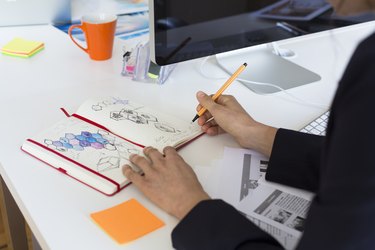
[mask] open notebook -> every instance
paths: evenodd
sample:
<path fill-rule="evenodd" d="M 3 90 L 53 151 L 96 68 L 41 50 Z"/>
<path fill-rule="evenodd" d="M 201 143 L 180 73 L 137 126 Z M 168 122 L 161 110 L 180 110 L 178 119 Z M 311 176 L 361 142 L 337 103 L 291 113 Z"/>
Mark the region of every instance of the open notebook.
<path fill-rule="evenodd" d="M 108 97 L 104 98 L 91 99 L 82 104 L 75 113 L 53 125 L 39 134 L 26 140 L 22 146 L 22 150 L 64 173 L 85 184 L 107 195 L 113 195 L 130 183 L 122 173 L 121 167 L 128 163 L 130 154 L 142 154 L 142 149 L 146 146 L 153 146 L 161 151 L 166 146 L 179 148 L 202 134 L 199 126 L 164 113 L 144 106 L 123 98 Z"/>

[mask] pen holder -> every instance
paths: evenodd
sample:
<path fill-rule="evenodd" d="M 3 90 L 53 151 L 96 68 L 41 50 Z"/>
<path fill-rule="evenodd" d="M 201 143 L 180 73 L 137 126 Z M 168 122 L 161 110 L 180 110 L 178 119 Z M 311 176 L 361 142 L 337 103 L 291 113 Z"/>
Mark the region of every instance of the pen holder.
<path fill-rule="evenodd" d="M 164 84 L 173 70 L 177 66 L 174 64 L 164 66 L 160 66 L 150 61 L 150 50 L 148 42 L 145 44 L 139 43 L 135 48 L 130 51 L 125 52 L 123 58 L 122 75 L 131 77 L 135 81 L 149 83 Z"/>

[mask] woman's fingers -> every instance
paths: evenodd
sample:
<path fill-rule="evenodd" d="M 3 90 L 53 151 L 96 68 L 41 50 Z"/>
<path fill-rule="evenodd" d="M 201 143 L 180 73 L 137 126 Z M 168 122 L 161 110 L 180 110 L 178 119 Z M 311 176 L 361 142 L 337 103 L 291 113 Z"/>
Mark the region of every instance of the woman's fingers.
<path fill-rule="evenodd" d="M 142 184 L 144 180 L 142 176 L 131 168 L 129 165 L 125 165 L 122 170 L 123 170 L 123 173 L 129 181 L 133 183 L 137 186 L 143 185 Z"/>

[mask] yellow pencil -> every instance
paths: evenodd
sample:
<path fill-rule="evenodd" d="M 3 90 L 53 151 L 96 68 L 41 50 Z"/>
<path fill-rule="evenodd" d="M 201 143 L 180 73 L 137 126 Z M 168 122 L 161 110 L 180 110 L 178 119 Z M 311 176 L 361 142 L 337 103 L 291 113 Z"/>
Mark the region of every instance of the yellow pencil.
<path fill-rule="evenodd" d="M 246 67 L 247 65 L 247 63 L 245 63 L 239 67 L 233 74 L 212 97 L 213 101 L 217 101 L 216 100 L 224 91 L 238 76 Z M 207 109 L 203 107 L 202 107 L 197 114 L 193 119 L 192 122 L 194 122 L 207 111 Z"/>

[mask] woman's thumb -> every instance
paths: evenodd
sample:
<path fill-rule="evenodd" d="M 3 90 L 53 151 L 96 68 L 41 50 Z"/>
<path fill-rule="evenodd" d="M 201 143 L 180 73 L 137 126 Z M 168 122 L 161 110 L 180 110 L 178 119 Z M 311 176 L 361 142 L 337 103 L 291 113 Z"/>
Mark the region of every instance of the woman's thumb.
<path fill-rule="evenodd" d="M 211 110 L 214 105 L 216 104 L 212 99 L 212 98 L 203 92 L 202 91 L 198 91 L 196 95 L 197 97 L 198 102 L 204 107 L 209 110 Z"/>

